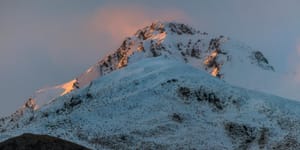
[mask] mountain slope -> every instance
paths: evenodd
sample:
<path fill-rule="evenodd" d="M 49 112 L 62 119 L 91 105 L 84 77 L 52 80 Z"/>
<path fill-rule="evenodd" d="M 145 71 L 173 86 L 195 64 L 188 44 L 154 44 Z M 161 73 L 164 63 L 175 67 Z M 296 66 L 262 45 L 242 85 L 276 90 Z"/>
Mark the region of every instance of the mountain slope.
<path fill-rule="evenodd" d="M 161 56 L 172 58 L 194 66 L 228 82 L 235 85 L 251 89 L 256 89 L 276 94 L 276 92 L 272 92 L 273 86 L 266 87 L 268 81 L 272 82 L 274 78 L 274 68 L 270 65 L 268 61 L 260 51 L 254 50 L 242 43 L 232 40 L 227 37 L 210 35 L 207 33 L 199 31 L 185 24 L 170 22 L 157 22 L 139 30 L 132 36 L 125 39 L 119 48 L 101 60 L 75 79 L 67 83 L 50 88 L 37 91 L 33 97 L 39 106 L 49 102 L 57 97 L 65 94 L 73 90 L 87 86 L 90 82 L 99 77 L 108 74 L 113 71 L 127 66 L 140 60 L 145 58 Z"/>
<path fill-rule="evenodd" d="M 159 57 L 144 59 L 97 79 L 85 87 L 55 99 L 49 104 L 35 111 L 30 107 L 26 107 L 24 113 L 16 118 L 4 119 L 0 120 L 0 141 L 26 132 L 40 134 L 46 134 L 58 137 L 81 144 L 93 149 L 173 149 L 294 149 L 299 149 L 300 116 L 299 103 L 278 97 L 232 86 L 223 81 L 213 77 L 209 74 L 174 58 Z"/>

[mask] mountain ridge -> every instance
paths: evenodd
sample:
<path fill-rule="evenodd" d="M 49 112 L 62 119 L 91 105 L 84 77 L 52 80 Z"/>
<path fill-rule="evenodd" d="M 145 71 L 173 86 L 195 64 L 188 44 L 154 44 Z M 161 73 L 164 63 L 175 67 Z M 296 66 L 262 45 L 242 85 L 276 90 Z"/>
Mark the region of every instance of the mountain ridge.
<path fill-rule="evenodd" d="M 36 100 L 38 106 L 41 106 L 50 102 L 57 97 L 68 93 L 79 88 L 86 86 L 92 81 L 97 78 L 124 67 L 142 59 L 150 57 L 155 57 L 163 55 L 166 57 L 170 57 L 205 70 L 212 75 L 222 79 L 228 82 L 242 87 L 246 87 L 245 83 L 244 85 L 237 84 L 243 79 L 232 79 L 225 77 L 224 79 L 224 75 L 230 73 L 228 76 L 237 76 L 230 72 L 245 70 L 242 65 L 246 64 L 246 67 L 251 66 L 249 73 L 254 74 L 262 70 L 267 70 L 274 71 L 274 67 L 270 65 L 268 61 L 265 57 L 262 52 L 250 48 L 236 41 L 231 42 L 231 40 L 227 37 L 210 35 L 205 32 L 201 32 L 185 24 L 172 22 L 155 22 L 150 25 L 142 29 L 139 29 L 133 36 L 125 38 L 121 45 L 117 50 L 113 51 L 76 78 L 64 84 L 37 91 L 32 98 Z M 238 68 L 231 69 L 233 63 Z M 253 89 L 260 86 L 255 85 L 249 89 Z M 235 62 L 231 62 L 233 58 Z M 243 62 L 247 60 L 247 64 Z"/>
<path fill-rule="evenodd" d="M 261 92 L 266 82 L 272 82 L 267 78 L 276 79 L 276 68 L 272 66 L 262 52 L 253 49 L 241 43 L 224 36 L 214 36 L 194 29 L 185 24 L 175 23 L 162 23 L 158 22 L 137 31 L 133 36 L 126 38 L 119 48 L 106 56 L 82 74 L 69 82 L 50 88 L 37 91 L 39 98 L 33 97 L 26 102 L 23 107 L 10 116 L 0 119 L 0 141 L 25 133 L 42 134 L 57 137 L 80 144 L 92 149 L 254 149 L 300 149 L 300 117 L 299 102 Z M 44 100 L 45 104 L 40 106 L 40 99 Z"/>

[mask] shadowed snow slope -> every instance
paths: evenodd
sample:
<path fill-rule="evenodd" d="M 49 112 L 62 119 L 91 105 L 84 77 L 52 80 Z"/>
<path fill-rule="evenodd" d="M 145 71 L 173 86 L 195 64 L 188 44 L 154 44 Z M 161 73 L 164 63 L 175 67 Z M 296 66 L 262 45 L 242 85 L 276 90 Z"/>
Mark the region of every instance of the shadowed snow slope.
<path fill-rule="evenodd" d="M 146 58 L 95 80 L 87 86 L 53 100 L 50 104 L 44 106 L 37 110 L 26 108 L 18 114 L 0 120 L 0 141 L 25 133 L 46 134 L 62 138 L 85 146 L 94 149 L 175 149 L 286 149 L 300 149 L 299 137 L 300 133 L 300 104 L 286 99 L 232 86 L 221 80 L 212 76 L 208 73 L 175 58 L 166 57 L 162 55 L 154 58 Z"/>

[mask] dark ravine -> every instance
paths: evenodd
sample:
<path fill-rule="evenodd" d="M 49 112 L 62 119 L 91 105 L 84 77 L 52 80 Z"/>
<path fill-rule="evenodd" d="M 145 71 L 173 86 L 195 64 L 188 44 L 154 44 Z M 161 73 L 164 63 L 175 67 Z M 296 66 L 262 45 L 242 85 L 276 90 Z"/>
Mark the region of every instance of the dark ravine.
<path fill-rule="evenodd" d="M 41 135 L 29 134 L 27 133 L 22 135 L 15 137 L 12 138 L 0 143 L 0 150 L 89 150 L 89 149 L 74 143 L 58 138 L 49 136 L 47 135 Z"/>

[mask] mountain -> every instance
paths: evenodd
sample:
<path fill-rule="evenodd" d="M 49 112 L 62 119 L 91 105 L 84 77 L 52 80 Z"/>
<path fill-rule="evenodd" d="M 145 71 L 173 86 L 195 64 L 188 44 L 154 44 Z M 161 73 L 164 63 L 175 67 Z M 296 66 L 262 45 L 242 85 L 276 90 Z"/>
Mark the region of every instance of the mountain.
<path fill-rule="evenodd" d="M 102 59 L 96 64 L 91 67 L 85 72 L 76 78 L 66 83 L 57 86 L 39 90 L 31 97 L 36 100 L 37 105 L 43 105 L 58 97 L 68 93 L 73 90 L 87 86 L 94 80 L 111 72 L 127 66 L 131 64 L 139 61 L 145 58 L 162 56 L 178 60 L 206 71 L 212 75 L 217 77 L 231 84 L 242 87 L 268 92 L 275 94 L 278 91 L 273 91 L 274 86 L 266 87 L 268 81 L 273 82 L 269 79 L 278 79 L 278 77 L 274 77 L 274 67 L 270 65 L 266 57 L 260 51 L 252 49 L 248 46 L 240 42 L 231 39 L 222 35 L 218 36 L 210 35 L 206 32 L 202 32 L 182 23 L 166 22 L 157 22 L 137 31 L 133 36 L 125 38 L 120 47 Z"/>
<path fill-rule="evenodd" d="M 89 150 L 89 149 L 73 143 L 57 138 L 46 135 L 22 134 L 24 135 L 12 138 L 1 143 L 0 144 L 0 149 L 3 150 L 50 150 Z"/>
<path fill-rule="evenodd" d="M 299 149 L 300 116 L 299 103 L 282 98 L 233 86 L 197 68 L 175 59 L 160 56 L 152 58 L 146 58 L 94 80 L 87 86 L 55 99 L 51 103 L 36 110 L 26 106 L 26 112 L 16 118 L 4 119 L 0 120 L 0 141 L 25 133 L 44 134 L 54 136 L 80 144 L 92 149 L 223 149 Z"/>
<path fill-rule="evenodd" d="M 300 103 L 276 96 L 260 92 L 265 91 L 272 93 L 272 89 L 265 86 L 267 82 L 273 82 L 276 76 L 276 68 L 272 66 L 262 52 L 254 50 L 242 43 L 223 36 L 216 36 L 201 32 L 185 24 L 169 22 L 156 22 L 136 32 L 133 36 L 126 38 L 119 48 L 101 60 L 75 79 L 61 85 L 39 90 L 18 110 L 10 116 L 0 119 L 0 142 L 25 133 L 30 133 L 57 137 L 94 149 L 300 149 L 300 109 Z"/>

